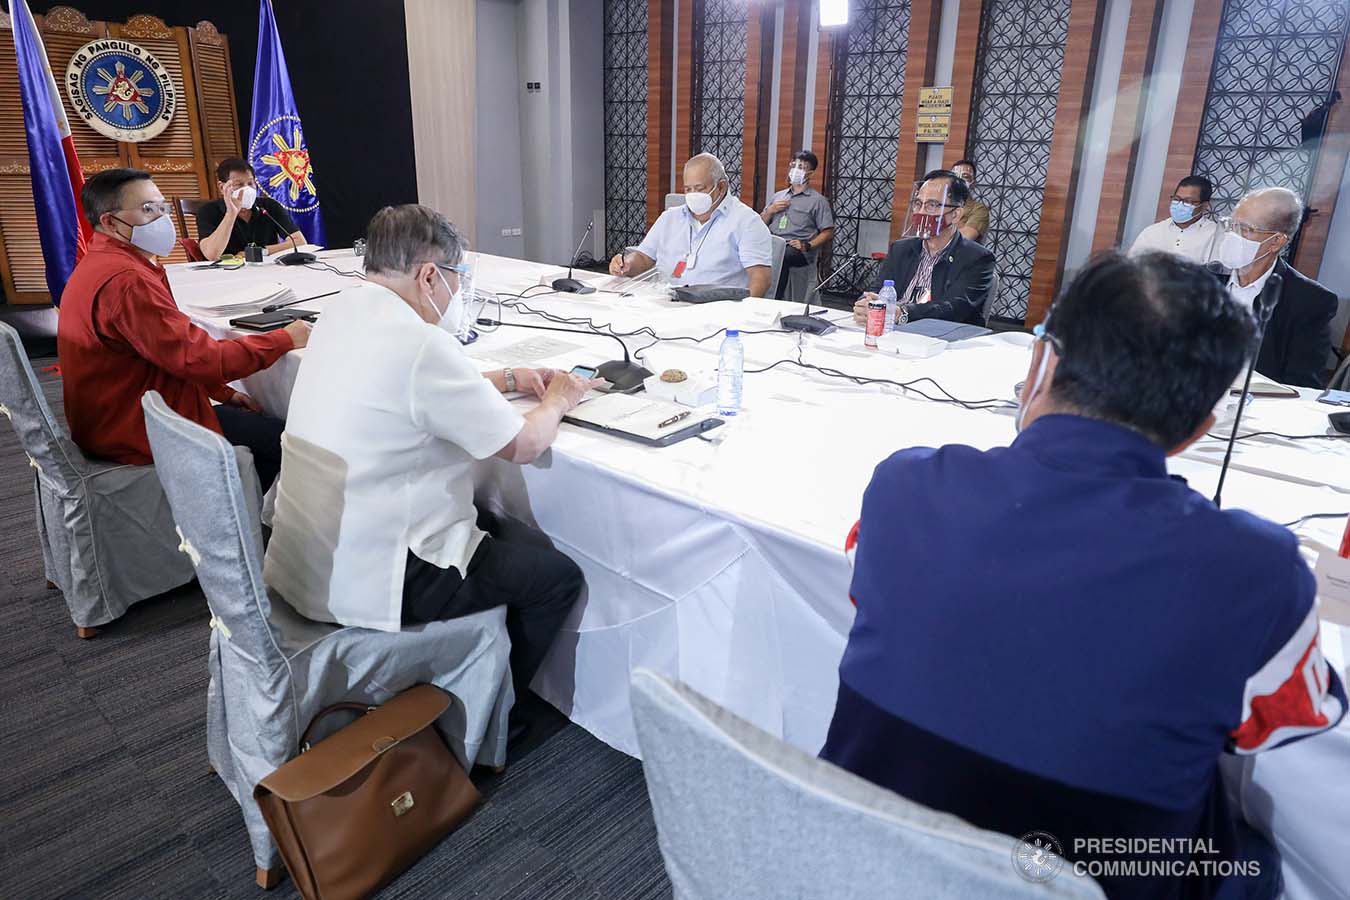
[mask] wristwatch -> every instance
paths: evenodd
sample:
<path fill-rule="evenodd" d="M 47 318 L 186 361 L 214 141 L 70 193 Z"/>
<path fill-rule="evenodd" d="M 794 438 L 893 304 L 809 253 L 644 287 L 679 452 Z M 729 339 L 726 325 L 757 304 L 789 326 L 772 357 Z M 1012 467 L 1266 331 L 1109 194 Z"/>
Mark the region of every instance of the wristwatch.
<path fill-rule="evenodd" d="M 898 306 L 896 317 L 896 325 L 903 325 L 909 322 L 911 305 L 907 305 Z"/>
<path fill-rule="evenodd" d="M 503 372 L 505 388 L 506 393 L 516 392 L 517 388 L 517 383 L 512 368 L 505 368 Z"/>

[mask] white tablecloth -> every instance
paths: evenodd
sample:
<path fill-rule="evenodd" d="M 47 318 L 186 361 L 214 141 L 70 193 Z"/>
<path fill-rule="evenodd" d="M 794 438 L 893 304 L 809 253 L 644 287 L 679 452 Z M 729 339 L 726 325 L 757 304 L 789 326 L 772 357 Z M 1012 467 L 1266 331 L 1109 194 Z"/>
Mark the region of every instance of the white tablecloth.
<path fill-rule="evenodd" d="M 521 468 L 494 461 L 480 467 L 479 499 L 539 525 L 586 573 L 588 589 L 533 685 L 538 692 L 608 744 L 637 755 L 628 702 L 628 675 L 639 665 L 679 678 L 760 727 L 814 753 L 820 748 L 833 710 L 838 666 L 853 613 L 846 594 L 850 573 L 841 549 L 875 465 L 898 448 L 959 442 L 983 448 L 1009 443 L 1015 437 L 1012 412 L 938 404 L 890 386 L 861 387 L 787 365 L 745 376 L 745 412 L 723 428 L 720 442 L 690 440 L 659 451 L 566 425 L 553 449 L 534 465 Z M 1327 884 L 1350 885 L 1350 855 L 1341 851 L 1350 828 L 1349 725 L 1247 764 L 1242 800 L 1254 822 L 1274 827 L 1294 896 L 1332 896 Z M 1013 386 L 1026 377 L 1029 335 L 993 335 L 965 342 L 926 360 L 905 360 L 864 350 L 860 333 L 843 330 L 827 336 L 745 334 L 747 370 L 791 357 L 857 374 L 906 381 L 927 375 L 962 400 L 1013 399 Z M 1339 441 L 1292 441 L 1263 437 L 1239 442 L 1225 489 L 1225 503 L 1286 523 L 1310 512 L 1350 512 L 1350 447 Z M 528 306 L 629 332 L 647 326 L 663 337 L 705 337 L 724 327 L 765 330 L 787 305 L 765 300 L 686 306 L 653 296 L 596 295 L 526 299 Z M 469 347 L 487 368 L 544 345 L 555 355 L 531 361 L 560 367 L 603 362 L 619 354 L 617 342 L 589 334 L 551 334 L 504 326 Z M 169 267 L 179 305 L 194 306 L 215 292 L 254 282 L 283 279 L 305 298 L 352 282 L 329 272 L 264 265 L 235 272 Z M 1241 431 L 1326 432 L 1326 408 L 1307 396 L 1298 400 L 1259 399 L 1249 409 Z M 641 336 L 625 340 L 653 372 L 672 365 L 692 371 L 715 369 L 719 340 L 660 342 Z M 516 292 L 538 283 L 550 267 L 479 254 L 475 267 L 477 287 Z M 284 417 L 302 350 L 242 383 L 267 411 Z M 1225 447 L 1221 440 L 1204 440 L 1169 464 L 1200 491 L 1212 495 Z M 1338 545 L 1343 520 L 1311 520 L 1295 528 L 1309 554 Z M 1344 671 L 1340 628 L 1325 625 L 1328 655 Z M 343 270 L 359 270 L 359 260 L 342 250 L 321 255 Z M 233 335 L 226 322 L 197 318 L 216 336 Z M 547 322 L 507 310 L 503 320 L 544 326 Z M 927 381 L 914 386 L 934 397 L 942 392 Z M 329 299 L 303 305 L 323 310 Z"/>

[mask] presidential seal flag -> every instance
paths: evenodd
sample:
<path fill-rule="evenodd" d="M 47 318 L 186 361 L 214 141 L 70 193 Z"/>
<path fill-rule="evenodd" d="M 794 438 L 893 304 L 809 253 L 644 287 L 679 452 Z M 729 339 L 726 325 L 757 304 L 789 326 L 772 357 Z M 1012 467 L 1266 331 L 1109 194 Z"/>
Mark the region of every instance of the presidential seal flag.
<path fill-rule="evenodd" d="M 41 37 L 25 0 L 13 0 L 11 17 L 18 71 L 18 92 L 21 99 L 33 195 L 47 283 L 53 304 L 59 306 L 61 295 L 79 256 L 83 254 L 91 228 L 85 220 L 80 201 L 84 180 L 69 125 Z"/>
<path fill-rule="evenodd" d="M 323 245 L 324 237 L 317 190 L 307 143 L 292 91 L 287 67 L 270 0 L 261 0 L 259 36 L 252 108 L 248 161 L 253 166 L 259 187 L 287 210 L 308 241 Z"/>

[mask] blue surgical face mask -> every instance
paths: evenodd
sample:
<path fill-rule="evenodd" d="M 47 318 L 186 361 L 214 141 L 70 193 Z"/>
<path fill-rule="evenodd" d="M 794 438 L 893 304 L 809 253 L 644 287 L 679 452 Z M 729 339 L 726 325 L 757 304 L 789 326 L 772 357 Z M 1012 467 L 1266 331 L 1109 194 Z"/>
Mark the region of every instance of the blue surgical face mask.
<path fill-rule="evenodd" d="M 1170 204 L 1170 215 L 1172 219 L 1176 224 L 1181 225 L 1188 223 L 1193 219 L 1198 206 L 1183 201 L 1173 200 Z"/>

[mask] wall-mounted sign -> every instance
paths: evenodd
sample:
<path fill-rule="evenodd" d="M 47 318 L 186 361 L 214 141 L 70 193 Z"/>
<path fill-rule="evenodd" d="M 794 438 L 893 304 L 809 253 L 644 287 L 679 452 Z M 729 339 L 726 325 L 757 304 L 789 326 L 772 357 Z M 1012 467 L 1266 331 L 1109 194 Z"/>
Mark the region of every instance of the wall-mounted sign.
<path fill-rule="evenodd" d="M 155 57 L 142 47 L 119 39 L 104 39 L 88 43 L 75 52 L 67 67 L 65 81 L 72 105 L 78 117 L 101 134 L 118 141 L 142 142 L 157 136 L 169 125 L 176 108 L 177 96 L 170 74 Z"/>
<path fill-rule="evenodd" d="M 952 87 L 922 87 L 919 93 L 916 141 L 922 143 L 942 143 L 947 141 L 949 136 L 952 105 Z"/>

